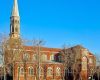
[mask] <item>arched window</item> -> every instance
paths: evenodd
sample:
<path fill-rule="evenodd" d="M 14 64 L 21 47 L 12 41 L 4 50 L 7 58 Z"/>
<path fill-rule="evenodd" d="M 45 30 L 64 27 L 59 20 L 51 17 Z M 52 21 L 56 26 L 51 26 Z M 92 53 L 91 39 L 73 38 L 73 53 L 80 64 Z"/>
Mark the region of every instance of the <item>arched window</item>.
<path fill-rule="evenodd" d="M 82 70 L 87 70 L 87 57 L 84 56 L 82 59 Z"/>
<path fill-rule="evenodd" d="M 36 61 L 37 59 L 37 54 L 33 54 L 33 56 L 32 61 Z"/>
<path fill-rule="evenodd" d="M 12 33 L 14 33 L 14 27 L 12 26 L 11 25 L 12 29 Z"/>
<path fill-rule="evenodd" d="M 54 55 L 52 55 L 54 54 L 50 55 L 50 60 L 53 61 L 54 59 Z"/>
<path fill-rule="evenodd" d="M 41 61 L 46 61 L 47 59 L 47 55 L 46 54 L 42 54 L 41 59 Z"/>
<path fill-rule="evenodd" d="M 34 75 L 34 71 L 33 67 L 29 67 L 28 69 L 28 73 L 30 76 Z"/>
<path fill-rule="evenodd" d="M 44 72 L 42 67 L 39 68 L 39 73 L 40 75 L 44 75 Z"/>
<path fill-rule="evenodd" d="M 52 76 L 53 75 L 53 71 L 52 67 L 48 67 L 47 71 L 47 75 L 50 76 Z"/>
<path fill-rule="evenodd" d="M 18 71 L 19 75 L 24 75 L 24 68 L 22 67 L 18 67 Z"/>
<path fill-rule="evenodd" d="M 61 62 L 62 62 L 62 56 L 60 54 L 58 57 L 58 61 Z"/>
<path fill-rule="evenodd" d="M 18 27 L 16 25 L 15 31 L 18 32 Z"/>
<path fill-rule="evenodd" d="M 62 68 L 58 67 L 56 69 L 56 76 L 60 76 L 61 74 L 61 69 Z"/>

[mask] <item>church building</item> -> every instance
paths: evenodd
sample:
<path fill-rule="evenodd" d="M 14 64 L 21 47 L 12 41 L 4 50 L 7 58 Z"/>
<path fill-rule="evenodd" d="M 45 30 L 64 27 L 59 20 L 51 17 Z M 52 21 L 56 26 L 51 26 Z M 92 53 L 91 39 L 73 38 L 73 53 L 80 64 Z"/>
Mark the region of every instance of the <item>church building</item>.
<path fill-rule="evenodd" d="M 40 41 L 35 45 L 37 46 L 27 46 L 23 44 L 20 35 L 20 18 L 19 13 L 17 0 L 14 0 L 12 12 L 12 14 L 10 18 L 10 36 L 8 41 L 9 47 L 8 45 L 6 46 L 5 55 L 5 62 L 7 69 L 7 73 L 13 76 L 13 80 L 65 80 L 65 67 L 64 68 L 65 64 L 61 61 L 61 56 L 58 54 L 64 50 L 57 48 L 51 48 L 43 47 L 40 45 L 41 41 Z M 88 59 L 90 64 L 90 67 L 94 67 L 95 63 L 92 62 L 95 61 L 94 56 L 94 55 L 89 52 L 90 51 L 86 52 L 84 51 L 88 51 L 86 49 L 82 48 L 80 52 L 77 53 L 80 54 L 81 54 L 81 68 L 82 70 L 80 72 L 85 79 L 81 79 L 84 80 L 88 80 L 89 73 L 88 72 Z M 79 49 L 79 47 L 71 48 L 67 49 L 67 51 L 74 53 L 72 50 L 73 49 Z M 70 80 L 68 79 L 66 79 L 66 80 Z"/>

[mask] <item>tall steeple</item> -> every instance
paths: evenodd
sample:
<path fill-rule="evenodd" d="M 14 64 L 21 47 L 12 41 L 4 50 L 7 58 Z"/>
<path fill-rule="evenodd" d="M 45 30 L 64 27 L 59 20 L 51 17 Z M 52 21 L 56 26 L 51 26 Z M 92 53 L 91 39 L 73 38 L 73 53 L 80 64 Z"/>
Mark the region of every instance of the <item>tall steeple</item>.
<path fill-rule="evenodd" d="M 13 8 L 12 12 L 12 16 L 19 16 L 19 13 L 17 0 L 14 0 Z"/>
<path fill-rule="evenodd" d="M 10 18 L 10 37 L 12 38 L 16 38 L 14 39 L 19 38 L 20 38 L 20 20 L 19 13 L 17 0 L 14 0 L 13 7 L 12 14 Z"/>

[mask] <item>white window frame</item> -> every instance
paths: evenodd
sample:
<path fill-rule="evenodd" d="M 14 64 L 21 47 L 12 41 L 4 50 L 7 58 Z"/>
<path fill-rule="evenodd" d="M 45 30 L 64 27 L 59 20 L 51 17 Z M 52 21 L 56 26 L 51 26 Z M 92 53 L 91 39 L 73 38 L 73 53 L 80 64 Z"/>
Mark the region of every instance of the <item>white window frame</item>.
<path fill-rule="evenodd" d="M 18 72 L 20 76 L 24 76 L 24 68 L 22 67 L 18 67 L 18 71 L 20 72 Z M 23 72 L 22 73 L 22 71 L 23 71 Z"/>
<path fill-rule="evenodd" d="M 28 67 L 28 75 L 30 76 L 34 76 L 34 69 L 31 65 L 31 67 Z M 31 72 L 32 69 L 33 72 Z"/>
<path fill-rule="evenodd" d="M 47 76 L 53 76 L 53 68 L 52 67 L 48 67 L 47 70 Z"/>
<path fill-rule="evenodd" d="M 56 76 L 61 76 L 61 69 L 62 68 L 58 67 L 56 69 Z"/>

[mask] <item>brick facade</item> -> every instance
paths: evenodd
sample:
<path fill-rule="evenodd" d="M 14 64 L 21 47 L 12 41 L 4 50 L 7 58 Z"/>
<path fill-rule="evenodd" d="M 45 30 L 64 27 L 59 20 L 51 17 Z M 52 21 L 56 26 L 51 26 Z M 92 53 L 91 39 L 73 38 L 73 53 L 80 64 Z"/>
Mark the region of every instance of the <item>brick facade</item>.
<path fill-rule="evenodd" d="M 40 69 L 40 80 L 62 80 L 63 78 L 63 73 L 64 75 L 63 70 L 63 64 L 61 63 L 56 62 L 53 60 L 54 58 L 52 59 L 52 61 L 50 57 L 54 56 L 53 57 L 61 50 L 60 49 L 48 48 L 41 47 L 40 52 L 40 58 L 39 56 L 40 60 L 41 60 L 39 65 Z M 32 47 L 25 46 L 26 52 L 24 53 L 22 53 L 18 56 L 22 59 L 15 61 L 14 62 L 14 74 L 13 76 L 14 80 L 24 80 L 26 76 L 26 80 L 36 80 L 38 72 L 37 73 L 38 69 L 38 63 L 37 61 L 39 60 L 34 60 L 34 57 L 37 57 L 33 55 L 36 55 L 36 51 L 35 53 L 32 49 Z M 25 54 L 28 58 L 27 61 L 23 61 L 24 56 Z M 30 76 L 29 68 L 32 68 L 32 73 Z M 22 76 L 21 73 L 21 68 L 23 68 L 23 71 L 24 69 Z M 42 59 L 45 58 L 47 59 Z"/>

